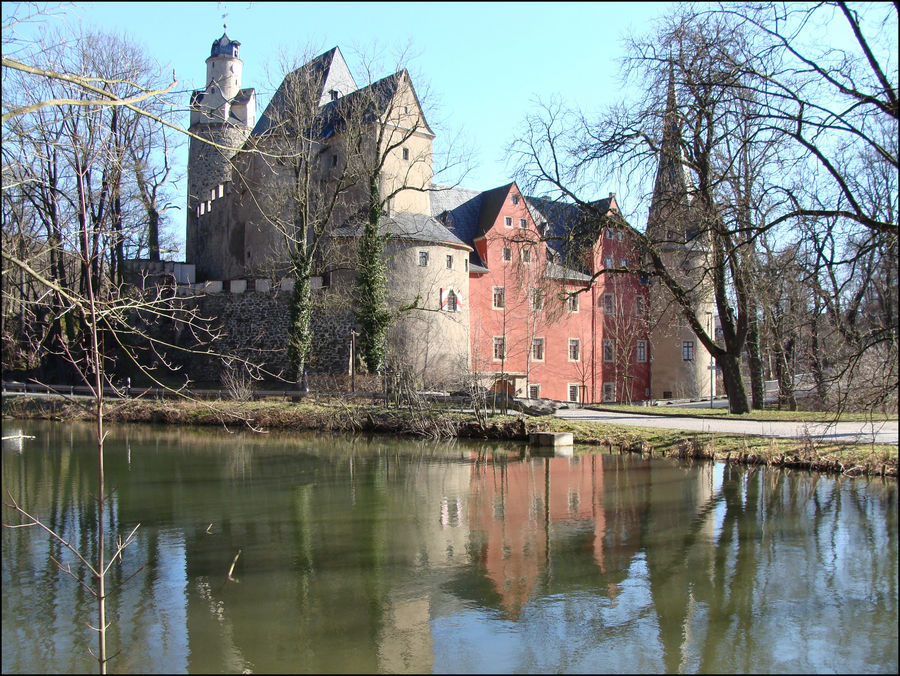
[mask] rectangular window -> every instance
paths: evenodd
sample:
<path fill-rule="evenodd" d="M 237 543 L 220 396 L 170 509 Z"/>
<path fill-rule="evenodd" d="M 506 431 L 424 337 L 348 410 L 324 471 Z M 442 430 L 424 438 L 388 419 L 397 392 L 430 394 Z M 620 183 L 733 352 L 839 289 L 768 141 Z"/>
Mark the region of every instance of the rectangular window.
<path fill-rule="evenodd" d="M 636 346 L 636 358 L 637 362 L 647 362 L 646 353 L 646 341 L 638 340 Z"/>
<path fill-rule="evenodd" d="M 623 268 L 627 268 L 628 266 L 627 259 L 623 259 L 625 258 L 621 259 L 621 267 Z"/>
<path fill-rule="evenodd" d="M 429 255 L 427 251 L 420 251 L 418 255 L 419 257 L 418 261 L 418 265 L 423 267 L 428 265 Z"/>
<path fill-rule="evenodd" d="M 694 357 L 694 341 L 683 341 L 683 361 L 693 361 Z"/>
<path fill-rule="evenodd" d="M 410 160 L 409 159 L 409 149 L 407 148 L 403 148 L 402 151 L 402 159 L 406 161 Z"/>
<path fill-rule="evenodd" d="M 608 256 L 604 258 L 604 267 L 608 269 L 612 269 L 613 267 L 613 261 L 612 257 Z"/>
<path fill-rule="evenodd" d="M 604 312 L 609 315 L 614 315 L 615 311 L 615 301 L 613 293 L 608 293 L 603 295 L 603 304 Z"/>
<path fill-rule="evenodd" d="M 614 234 L 612 228 L 606 228 L 606 238 L 609 239 L 614 239 Z"/>
<path fill-rule="evenodd" d="M 604 382 L 603 385 L 603 402 L 614 402 L 616 398 L 615 394 L 616 390 L 615 387 L 615 383 L 611 382 Z"/>
<path fill-rule="evenodd" d="M 505 307 L 505 287 L 493 287 L 493 309 L 501 309 Z"/>
<path fill-rule="evenodd" d="M 514 205 L 518 205 L 519 201 L 519 195 L 515 194 L 513 194 L 511 200 L 512 198 L 512 202 Z"/>
<path fill-rule="evenodd" d="M 446 302 L 445 309 L 450 312 L 458 312 L 457 296 L 453 290 L 449 290 L 446 297 Z"/>
<path fill-rule="evenodd" d="M 511 259 L 511 248 L 509 247 L 503 247 L 502 252 L 502 257 L 504 261 L 510 261 Z"/>
<path fill-rule="evenodd" d="M 538 289 L 534 289 L 532 292 L 532 309 L 537 310 L 543 309 L 544 305 L 544 295 L 542 290 Z"/>
<path fill-rule="evenodd" d="M 568 383 L 568 402 L 579 402 L 579 385 L 576 383 Z"/>
<path fill-rule="evenodd" d="M 604 339 L 602 344 L 603 354 L 603 361 L 609 363 L 614 361 L 614 355 L 613 344 L 612 340 Z"/>
<path fill-rule="evenodd" d="M 505 350 L 505 339 L 502 337 L 493 337 L 493 358 L 496 360 L 501 360 L 504 358 Z"/>
<path fill-rule="evenodd" d="M 579 361 L 580 355 L 580 339 L 572 339 L 570 338 L 568 342 L 568 357 L 569 361 Z"/>
<path fill-rule="evenodd" d="M 510 217 L 505 217 L 504 222 L 505 227 L 512 227 L 512 218 Z"/>
<path fill-rule="evenodd" d="M 523 218 L 519 220 L 519 227 L 522 229 L 527 229 L 527 220 Z"/>
<path fill-rule="evenodd" d="M 536 361 L 543 361 L 544 357 L 544 338 L 533 338 L 532 345 L 532 358 Z"/>
<path fill-rule="evenodd" d="M 624 240 L 623 239 L 623 231 L 619 230 L 618 232 L 617 230 L 617 239 L 620 241 Z"/>
<path fill-rule="evenodd" d="M 576 294 L 569 296 L 567 304 L 569 312 L 578 312 L 579 306 L 579 296 Z"/>
<path fill-rule="evenodd" d="M 469 267 L 469 263 L 468 259 L 464 259 L 464 270 L 467 271 L 468 271 Z"/>
<path fill-rule="evenodd" d="M 540 384 L 529 384 L 529 398 L 534 399 L 540 399 Z"/>
<path fill-rule="evenodd" d="M 447 269 L 452 269 L 453 267 L 453 256 L 451 255 L 447 255 L 446 258 L 446 265 Z"/>
<path fill-rule="evenodd" d="M 526 263 L 531 262 L 531 249 L 526 247 L 521 250 L 521 260 Z"/>
<path fill-rule="evenodd" d="M 336 167 L 338 163 L 338 154 L 333 154 L 331 160 L 331 165 L 332 167 Z"/>

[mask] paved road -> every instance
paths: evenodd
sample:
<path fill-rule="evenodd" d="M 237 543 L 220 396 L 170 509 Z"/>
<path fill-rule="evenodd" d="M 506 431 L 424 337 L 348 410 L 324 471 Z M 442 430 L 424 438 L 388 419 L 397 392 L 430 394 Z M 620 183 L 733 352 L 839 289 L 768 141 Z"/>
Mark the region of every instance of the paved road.
<path fill-rule="evenodd" d="M 898 421 L 881 421 L 874 423 L 864 423 L 842 422 L 833 424 L 821 423 L 806 423 L 775 421 L 723 420 L 712 418 L 700 418 L 608 412 L 585 409 L 561 409 L 555 414 L 562 418 L 607 422 L 615 424 L 731 434 L 745 434 L 786 438 L 803 438 L 809 436 L 828 441 L 867 443 L 898 444 Z"/>

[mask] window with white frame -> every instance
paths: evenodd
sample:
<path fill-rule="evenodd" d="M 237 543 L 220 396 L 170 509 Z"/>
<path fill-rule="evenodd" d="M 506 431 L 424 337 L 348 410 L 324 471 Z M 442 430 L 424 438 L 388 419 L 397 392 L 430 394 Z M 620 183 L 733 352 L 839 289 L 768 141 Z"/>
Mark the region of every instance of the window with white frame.
<path fill-rule="evenodd" d="M 569 312 L 578 312 L 579 308 L 579 294 L 573 294 L 568 296 L 567 306 Z"/>
<path fill-rule="evenodd" d="M 608 315 L 613 315 L 615 312 L 615 299 L 613 293 L 607 293 L 603 295 L 603 304 L 604 312 Z"/>
<path fill-rule="evenodd" d="M 568 361 L 579 361 L 580 355 L 580 340 L 578 339 L 570 338 L 568 342 Z"/>
<path fill-rule="evenodd" d="M 683 341 L 683 361 L 694 361 L 694 341 Z"/>
<path fill-rule="evenodd" d="M 520 229 L 527 229 L 527 221 L 525 218 L 521 218 L 520 220 L 519 218 L 519 225 Z"/>
<path fill-rule="evenodd" d="M 494 309 L 501 309 L 505 307 L 505 287 L 493 287 L 493 295 L 492 300 Z"/>
<path fill-rule="evenodd" d="M 642 340 L 638 340 L 636 344 L 636 362 L 646 362 L 647 358 L 646 341 Z"/>
<path fill-rule="evenodd" d="M 614 362 L 614 356 L 613 341 L 609 339 L 604 339 L 602 343 L 603 359 L 604 362 Z"/>
<path fill-rule="evenodd" d="M 544 351 L 545 339 L 542 337 L 535 337 L 532 341 L 532 359 L 536 361 L 543 361 L 544 357 Z"/>
<path fill-rule="evenodd" d="M 458 301 L 456 293 L 452 290 L 448 290 L 444 310 L 451 312 L 458 312 Z"/>
<path fill-rule="evenodd" d="M 419 251 L 418 258 L 418 265 L 424 267 L 428 265 L 429 255 L 428 251 Z"/>
<path fill-rule="evenodd" d="M 448 269 L 452 269 L 453 267 L 453 256 L 448 254 L 447 256 L 446 254 L 446 268 Z"/>
<path fill-rule="evenodd" d="M 612 269 L 613 267 L 613 260 L 611 256 L 608 256 L 604 258 L 604 267 L 608 269 Z"/>
<path fill-rule="evenodd" d="M 603 388 L 602 397 L 604 402 L 614 402 L 616 399 L 616 390 L 615 383 L 611 382 L 603 382 Z"/>
<path fill-rule="evenodd" d="M 579 383 L 567 383 L 568 399 L 569 402 L 579 402 Z"/>
<path fill-rule="evenodd" d="M 496 360 L 503 360 L 505 353 L 505 339 L 502 337 L 493 337 L 493 358 Z"/>
<path fill-rule="evenodd" d="M 505 227 L 512 227 L 512 218 L 510 217 L 505 217 L 504 222 Z"/>
<path fill-rule="evenodd" d="M 529 384 L 529 398 L 534 399 L 540 399 L 540 384 Z"/>
<path fill-rule="evenodd" d="M 511 248 L 507 246 L 506 246 L 502 248 L 502 255 L 503 261 L 511 261 Z"/>

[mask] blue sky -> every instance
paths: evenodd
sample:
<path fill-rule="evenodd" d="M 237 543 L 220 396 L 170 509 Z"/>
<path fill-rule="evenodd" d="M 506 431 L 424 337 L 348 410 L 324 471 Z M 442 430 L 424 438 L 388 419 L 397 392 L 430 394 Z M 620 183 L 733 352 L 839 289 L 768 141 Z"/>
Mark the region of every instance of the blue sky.
<path fill-rule="evenodd" d="M 527 113 L 535 111 L 535 99 L 562 95 L 567 103 L 585 110 L 597 110 L 621 97 L 618 59 L 623 52 L 622 37 L 630 30 L 643 32 L 670 3 L 278 3 L 242 2 L 122 3 L 77 3 L 57 13 L 52 22 L 123 33 L 146 47 L 151 57 L 174 68 L 186 104 L 190 90 L 202 86 L 211 42 L 221 36 L 224 22 L 230 38 L 240 41 L 244 69 L 243 86 L 255 88 L 262 108 L 273 91 L 267 71 L 276 69 L 279 49 L 321 52 L 339 45 L 357 79 L 365 81 L 353 48 L 371 51 L 376 42 L 385 55 L 385 71 L 376 73 L 377 78 L 390 74 L 398 50 L 410 43 L 413 57 L 408 64 L 418 91 L 429 88 L 438 107 L 432 121 L 440 134 L 442 127 L 460 131 L 475 150 L 475 168 L 462 182 L 466 188 L 487 189 L 509 182 L 511 173 L 503 153 Z M 183 211 L 171 215 L 176 231 L 183 233 Z M 598 196 L 622 189 L 598 185 Z M 4 16 L 11 5 L 4 2 Z"/>

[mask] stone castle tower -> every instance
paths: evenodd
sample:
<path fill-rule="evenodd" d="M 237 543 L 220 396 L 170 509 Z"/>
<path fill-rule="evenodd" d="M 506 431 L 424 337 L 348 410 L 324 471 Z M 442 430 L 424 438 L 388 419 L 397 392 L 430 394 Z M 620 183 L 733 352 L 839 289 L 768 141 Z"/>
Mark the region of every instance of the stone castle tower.
<path fill-rule="evenodd" d="M 253 88 L 242 88 L 242 62 L 239 57 L 240 43 L 230 39 L 225 33 L 212 43 L 210 55 L 206 60 L 206 87 L 192 93 L 190 103 L 190 122 L 189 131 L 218 145 L 211 145 L 195 138 L 190 138 L 188 168 L 188 194 L 186 240 L 186 261 L 195 265 L 198 280 L 210 279 L 208 246 L 222 238 L 222 233 L 211 232 L 217 221 L 201 218 L 210 212 L 215 201 L 230 192 L 232 176 L 231 160 L 247 139 L 256 122 L 256 94 Z"/>
<path fill-rule="evenodd" d="M 715 330 L 715 308 L 710 277 L 704 273 L 710 253 L 707 235 L 699 224 L 692 208 L 691 181 L 684 159 L 673 73 L 670 69 L 664 127 L 660 155 L 648 219 L 646 234 L 656 248 L 671 275 L 679 282 L 691 298 L 695 316 L 709 333 Z M 711 355 L 702 345 L 684 318 L 682 309 L 663 285 L 659 285 L 655 293 L 651 293 L 651 352 L 653 360 L 651 394 L 652 398 L 708 398 L 715 388 Z"/>

